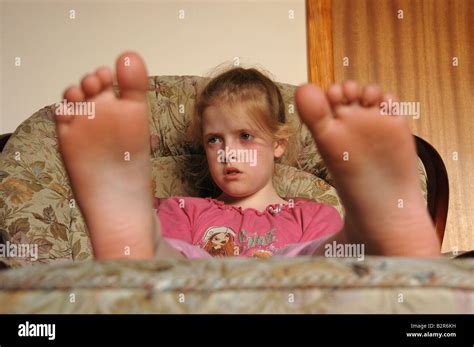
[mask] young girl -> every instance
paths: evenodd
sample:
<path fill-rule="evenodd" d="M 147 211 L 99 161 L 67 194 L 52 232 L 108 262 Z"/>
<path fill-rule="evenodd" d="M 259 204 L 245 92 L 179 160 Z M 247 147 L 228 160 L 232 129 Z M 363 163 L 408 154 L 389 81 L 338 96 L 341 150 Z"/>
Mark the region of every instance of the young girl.
<path fill-rule="evenodd" d="M 272 183 L 275 167 L 275 159 L 280 159 L 288 149 L 293 156 L 296 150 L 288 145 L 296 143 L 289 139 L 296 133 L 287 122 L 283 100 L 278 88 L 271 80 L 255 69 L 244 69 L 239 67 L 227 71 L 212 79 L 201 92 L 197 99 L 193 122 L 190 127 L 190 136 L 199 147 L 205 151 L 207 162 L 205 167 L 221 194 L 215 199 L 209 198 L 176 197 L 165 199 L 156 199 L 155 204 L 161 224 L 161 231 L 165 240 L 187 257 L 212 257 L 243 256 L 266 257 L 273 255 L 301 254 L 308 251 L 309 241 L 318 240 L 340 230 L 343 224 L 335 208 L 302 198 L 281 198 Z M 204 172 L 200 175 L 203 179 L 208 175 Z"/>
<path fill-rule="evenodd" d="M 222 193 L 216 198 L 174 197 L 164 199 L 152 198 L 149 184 L 151 179 L 149 134 L 145 95 L 148 85 L 145 65 L 137 54 L 128 51 L 118 58 L 116 67 L 121 96 L 117 99 L 112 90 L 113 73 L 106 67 L 84 77 L 80 87 L 71 87 L 65 91 L 64 98 L 70 102 L 94 102 L 96 113 L 94 119 L 77 116 L 56 115 L 56 120 L 60 149 L 76 197 L 90 233 L 96 259 L 123 258 L 144 259 L 156 256 L 168 258 L 190 258 L 243 256 L 268 257 L 278 255 L 323 255 L 325 246 L 339 243 L 364 244 L 368 254 L 437 256 L 440 248 L 420 190 L 416 166 L 416 154 L 413 138 L 403 117 L 381 117 L 378 105 L 385 99 L 394 98 L 383 94 L 377 86 L 368 86 L 363 90 L 353 81 L 332 86 L 325 95 L 313 85 L 298 87 L 295 97 L 299 114 L 310 130 L 332 176 L 346 211 L 344 225 L 334 208 L 309 199 L 279 197 L 272 183 L 275 162 L 288 150 L 293 131 L 287 123 L 281 94 L 274 83 L 256 70 L 237 68 L 224 73 L 211 80 L 198 97 L 192 126 L 193 136 L 205 150 L 210 177 Z M 404 199 L 406 209 L 397 208 L 398 199 Z M 124 160 L 124 152 L 129 152 L 129 161 Z M 343 153 L 349 153 L 350 160 L 343 159 Z"/>

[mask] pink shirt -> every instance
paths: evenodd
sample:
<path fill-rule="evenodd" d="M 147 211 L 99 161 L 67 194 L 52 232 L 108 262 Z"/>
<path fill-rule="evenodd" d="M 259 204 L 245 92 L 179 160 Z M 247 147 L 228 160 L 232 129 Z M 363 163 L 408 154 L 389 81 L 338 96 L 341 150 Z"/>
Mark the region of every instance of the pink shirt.
<path fill-rule="evenodd" d="M 176 196 L 168 198 L 154 198 L 154 205 L 159 217 L 163 237 L 174 247 L 189 258 L 197 258 L 235 256 L 252 256 L 257 257 L 309 255 L 328 237 L 342 229 L 343 223 L 338 212 L 334 207 L 304 198 L 287 199 L 288 203 L 283 205 L 269 205 L 263 212 L 250 208 L 243 209 L 237 206 L 227 205 L 223 202 L 215 199 Z"/>

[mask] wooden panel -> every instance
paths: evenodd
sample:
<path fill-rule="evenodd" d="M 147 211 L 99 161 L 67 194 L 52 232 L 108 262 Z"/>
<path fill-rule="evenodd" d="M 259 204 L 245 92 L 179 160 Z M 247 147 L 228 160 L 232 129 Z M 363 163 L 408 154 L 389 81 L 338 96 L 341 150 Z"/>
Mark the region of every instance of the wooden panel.
<path fill-rule="evenodd" d="M 474 0 L 419 0 L 415 1 L 401 0 L 333 0 L 332 11 L 335 80 L 355 79 L 364 83 L 377 82 L 386 89 L 399 95 L 401 101 L 415 101 L 420 103 L 421 111 L 419 119 L 409 118 L 413 133 L 430 142 L 438 151 L 446 164 L 450 185 L 450 199 L 443 251 L 464 250 L 474 249 L 474 92 L 474 26 L 470 23 L 474 17 Z M 348 58 L 348 66 L 344 66 L 344 57 Z M 455 56 L 458 60 L 458 66 L 453 66 Z"/>
<path fill-rule="evenodd" d="M 308 80 L 318 85 L 324 89 L 334 82 L 333 49 L 332 24 L 332 4 L 331 0 L 306 0 L 306 7 L 307 38 L 308 64 Z"/>

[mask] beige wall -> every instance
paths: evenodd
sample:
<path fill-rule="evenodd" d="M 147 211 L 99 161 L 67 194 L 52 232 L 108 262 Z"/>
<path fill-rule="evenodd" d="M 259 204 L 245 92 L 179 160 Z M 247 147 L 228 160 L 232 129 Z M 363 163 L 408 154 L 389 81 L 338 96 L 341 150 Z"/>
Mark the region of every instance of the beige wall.
<path fill-rule="evenodd" d="M 0 108 L 0 133 L 12 132 L 20 123 L 40 108 L 58 101 L 64 88 L 72 83 L 77 83 L 80 77 L 100 65 L 113 65 L 115 57 L 125 49 L 137 50 L 145 58 L 150 75 L 205 75 L 216 66 L 224 62 L 231 62 L 238 56 L 243 66 L 259 66 L 271 72 L 277 81 L 298 84 L 307 81 L 305 22 L 305 11 L 304 0 L 255 1 L 176 1 L 154 0 L 137 1 L 87 0 L 37 1 L 1 0 L 1 28 L 0 53 L 1 75 Z M 15 57 L 21 57 L 21 66 L 15 66 Z M 70 10 L 75 10 L 76 19 L 70 19 Z M 184 10 L 184 19 L 179 19 L 180 10 Z"/>

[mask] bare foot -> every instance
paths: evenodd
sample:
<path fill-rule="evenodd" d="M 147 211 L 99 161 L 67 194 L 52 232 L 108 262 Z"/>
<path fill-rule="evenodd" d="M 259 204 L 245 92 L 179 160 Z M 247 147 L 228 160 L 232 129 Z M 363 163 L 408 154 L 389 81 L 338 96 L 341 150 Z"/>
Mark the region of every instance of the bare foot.
<path fill-rule="evenodd" d="M 117 59 L 116 66 L 117 79 L 121 93 L 120 99 L 115 96 L 112 89 L 113 73 L 109 68 L 101 68 L 83 78 L 80 87 L 76 86 L 67 89 L 64 93 L 64 100 L 75 103 L 83 102 L 92 103 L 90 109 L 95 109 L 95 117 L 80 115 L 56 115 L 56 124 L 60 149 L 72 186 L 76 198 L 87 224 L 96 258 L 149 258 L 154 253 L 154 231 L 157 223 L 152 205 L 151 174 L 148 116 L 145 100 L 145 92 L 148 85 L 146 68 L 141 58 L 135 53 L 129 52 L 123 54 Z"/>
<path fill-rule="evenodd" d="M 310 130 L 321 154 L 332 176 L 346 211 L 344 231 L 347 241 L 353 243 L 365 243 L 367 252 L 373 254 L 418 256 L 434 256 L 440 254 L 440 245 L 421 193 L 417 167 L 417 157 L 414 139 L 405 118 L 401 116 L 382 116 L 380 112 L 380 102 L 391 97 L 383 94 L 379 86 L 369 85 L 363 91 L 355 81 L 348 81 L 342 85 L 332 85 L 325 96 L 318 87 L 310 84 L 299 87 L 295 96 L 299 114 Z"/>

